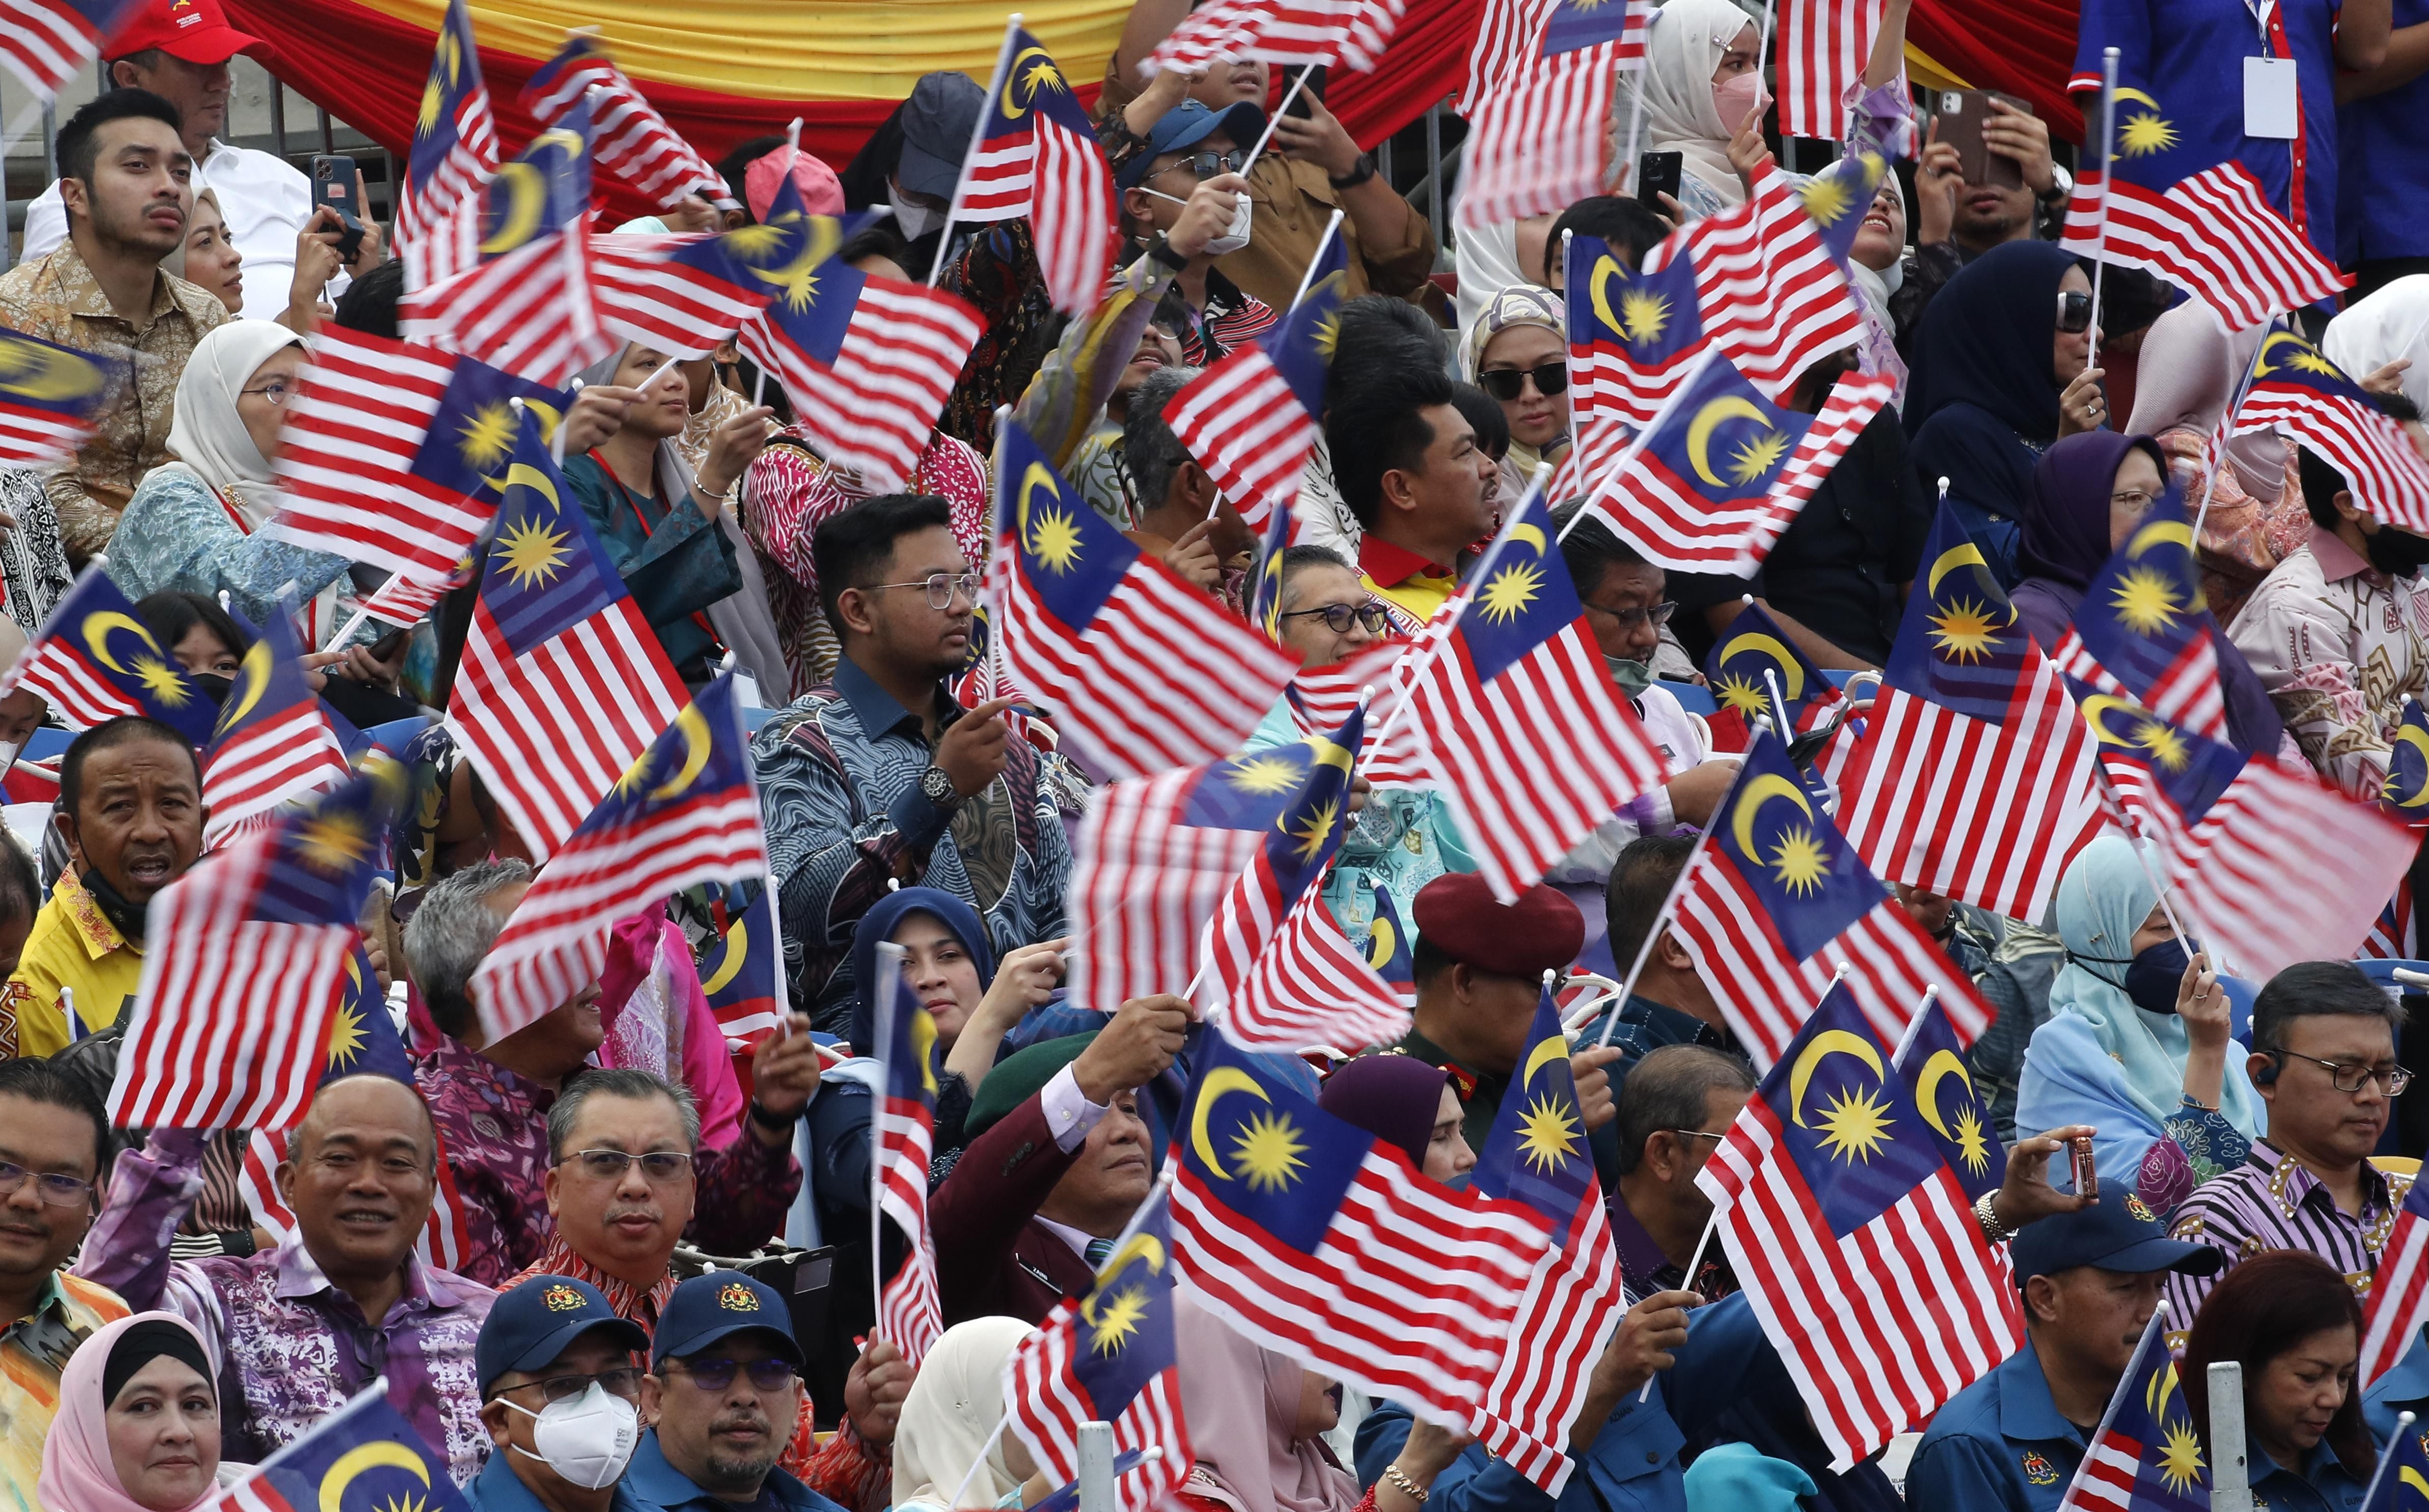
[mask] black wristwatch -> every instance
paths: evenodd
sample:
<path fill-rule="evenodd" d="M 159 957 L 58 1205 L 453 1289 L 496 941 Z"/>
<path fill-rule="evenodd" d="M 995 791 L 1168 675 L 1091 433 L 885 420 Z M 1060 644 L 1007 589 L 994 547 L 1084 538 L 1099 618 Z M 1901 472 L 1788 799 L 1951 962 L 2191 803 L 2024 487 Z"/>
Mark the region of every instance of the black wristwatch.
<path fill-rule="evenodd" d="M 747 1104 L 748 1116 L 754 1125 L 773 1132 L 782 1132 L 791 1129 L 799 1116 L 782 1117 L 768 1110 L 753 1097 Z"/>
<path fill-rule="evenodd" d="M 1163 266 L 1177 273 L 1187 269 L 1190 259 L 1173 248 L 1165 238 L 1159 236 L 1148 250 L 1148 256 Z"/>
<path fill-rule="evenodd" d="M 1329 176 L 1330 185 L 1337 190 L 1347 190 L 1362 186 L 1376 175 L 1377 168 L 1372 153 L 1362 153 L 1350 173 L 1343 176 Z"/>
<path fill-rule="evenodd" d="M 932 765 L 925 769 L 920 778 L 920 791 L 925 797 L 940 810 L 950 812 L 958 809 L 964 799 L 950 777 L 939 767 Z"/>

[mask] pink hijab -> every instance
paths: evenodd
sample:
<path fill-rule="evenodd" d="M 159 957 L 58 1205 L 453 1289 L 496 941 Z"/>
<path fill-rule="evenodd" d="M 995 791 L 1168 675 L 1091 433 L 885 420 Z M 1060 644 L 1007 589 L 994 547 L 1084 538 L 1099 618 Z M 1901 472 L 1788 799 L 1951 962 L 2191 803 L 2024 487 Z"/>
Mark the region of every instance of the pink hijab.
<path fill-rule="evenodd" d="M 192 1336 L 196 1347 L 207 1360 L 209 1353 L 192 1325 L 175 1313 L 154 1311 L 123 1318 L 95 1332 L 78 1347 L 61 1374 L 58 1409 L 44 1444 L 37 1494 L 41 1505 L 78 1512 L 149 1512 L 126 1493 L 114 1466 L 107 1439 L 103 1381 L 112 1353 L 125 1334 L 138 1324 L 166 1323 Z M 193 1512 L 217 1498 L 219 1487 L 208 1484 L 201 1497 L 181 1512 Z"/>
<path fill-rule="evenodd" d="M 1305 1372 L 1297 1362 L 1242 1338 L 1186 1293 L 1176 1295 L 1175 1324 L 1182 1405 L 1198 1466 L 1182 1490 L 1226 1504 L 1236 1512 L 1351 1512 L 1361 1499 L 1359 1488 L 1320 1440 L 1293 1438 Z"/>

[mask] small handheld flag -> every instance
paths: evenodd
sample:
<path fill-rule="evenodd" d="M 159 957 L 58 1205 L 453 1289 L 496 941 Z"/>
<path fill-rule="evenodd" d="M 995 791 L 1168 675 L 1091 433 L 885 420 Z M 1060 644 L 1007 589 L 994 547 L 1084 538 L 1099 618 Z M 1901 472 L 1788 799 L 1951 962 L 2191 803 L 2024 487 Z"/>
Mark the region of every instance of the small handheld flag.
<path fill-rule="evenodd" d="M 908 1252 L 893 1278 L 878 1278 L 877 1332 L 894 1344 L 915 1367 L 943 1332 L 934 1239 L 929 1223 L 928 1189 L 937 1090 L 937 1032 L 933 1017 L 902 974 L 901 947 L 881 945 L 878 980 L 871 985 L 879 1008 L 876 1056 L 880 1071 L 875 1126 L 871 1248 L 872 1263 L 882 1265 L 881 1224 L 889 1217 L 908 1241 Z"/>
<path fill-rule="evenodd" d="M 2060 1512 L 2206 1512 L 2210 1507 L 2210 1468 L 2168 1342 L 2167 1311 L 2164 1306 L 2154 1314 L 2060 1504 Z"/>
<path fill-rule="evenodd" d="M 1074 316 L 1086 315 L 1100 302 L 1112 270 L 1117 218 L 1113 174 L 1089 117 L 1049 54 L 1016 19 L 1010 25 L 990 83 L 974 149 L 962 168 L 946 223 L 1028 218 L 1034 235 L 1038 262 L 1054 307 Z"/>
<path fill-rule="evenodd" d="M 410 1506 L 420 1512 L 471 1512 L 471 1504 L 453 1482 L 450 1463 L 388 1400 L 392 1383 L 383 1375 L 344 1406 L 270 1456 L 221 1494 L 214 1506 L 233 1512 L 369 1512 Z"/>
<path fill-rule="evenodd" d="M 449 0 L 438 33 L 436 46 L 397 199 L 395 249 L 404 265 L 408 291 L 423 289 L 473 267 L 480 260 L 482 189 L 498 170 L 499 151 L 490 102 L 483 78 L 467 0 Z"/>
<path fill-rule="evenodd" d="M 0 698 L 22 688 L 41 695 L 66 727 L 80 731 L 119 716 L 140 715 L 164 723 L 199 747 L 209 742 L 220 712 L 137 616 L 132 603 L 97 564 L 88 567 L 53 610 L 24 654 L 0 681 Z"/>
<path fill-rule="evenodd" d="M 94 433 L 94 416 L 130 378 L 126 362 L 66 347 L 0 326 L 0 465 L 41 466 L 74 455 Z M 4 31 L 0 31 L 0 66 L 8 56 Z M 0 29 L 6 26 L 6 0 L 0 0 Z"/>

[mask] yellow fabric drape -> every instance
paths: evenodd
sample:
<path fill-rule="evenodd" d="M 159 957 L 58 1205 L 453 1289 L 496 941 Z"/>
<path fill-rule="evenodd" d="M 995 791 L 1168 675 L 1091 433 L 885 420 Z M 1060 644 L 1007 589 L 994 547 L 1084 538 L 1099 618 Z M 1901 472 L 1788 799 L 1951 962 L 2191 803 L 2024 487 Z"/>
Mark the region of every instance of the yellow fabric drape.
<path fill-rule="evenodd" d="M 901 100 L 924 72 L 959 68 L 984 84 L 994 65 L 1005 26 L 1005 7 L 962 0 L 485 0 L 469 8 L 481 46 L 542 60 L 559 51 L 570 26 L 593 26 L 625 73 L 644 87 L 657 81 L 710 92 L 772 99 Z M 1124 0 L 1024 0 L 1025 25 L 1067 70 L 1075 84 L 1095 81 L 1115 46 L 1131 6 Z M 434 32 L 442 20 L 445 0 L 353 0 L 366 8 Z"/>

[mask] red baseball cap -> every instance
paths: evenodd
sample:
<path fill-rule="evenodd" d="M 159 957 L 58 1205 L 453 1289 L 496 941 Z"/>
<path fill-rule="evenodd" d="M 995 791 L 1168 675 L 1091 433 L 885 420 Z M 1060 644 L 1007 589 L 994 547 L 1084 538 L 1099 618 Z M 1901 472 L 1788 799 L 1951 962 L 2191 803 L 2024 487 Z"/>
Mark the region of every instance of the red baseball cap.
<path fill-rule="evenodd" d="M 267 58 L 274 51 L 267 41 L 230 26 L 220 0 L 143 0 L 103 49 L 103 57 L 112 60 L 155 48 L 188 62 L 207 65 L 223 62 L 240 53 Z"/>

